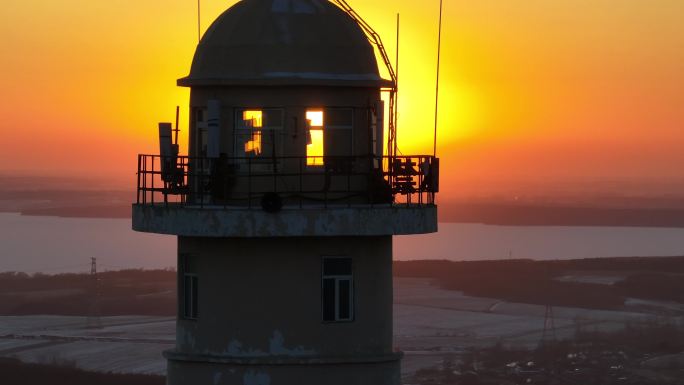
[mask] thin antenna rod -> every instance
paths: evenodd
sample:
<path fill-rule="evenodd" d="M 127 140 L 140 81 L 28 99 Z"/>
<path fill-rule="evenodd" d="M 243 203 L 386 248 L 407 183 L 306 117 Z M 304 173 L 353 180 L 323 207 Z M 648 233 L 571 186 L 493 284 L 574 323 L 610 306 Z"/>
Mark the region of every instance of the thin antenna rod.
<path fill-rule="evenodd" d="M 397 130 L 398 126 L 398 102 L 399 80 L 399 71 L 400 33 L 400 15 L 401 14 L 397 13 L 396 29 L 396 48 L 395 71 L 395 92 L 394 113 L 394 128 L 395 132 L 394 149 L 393 155 L 397 155 L 398 141 L 396 135 Z"/>
<path fill-rule="evenodd" d="M 200 20 L 201 15 L 201 11 L 200 4 L 201 0 L 197 0 L 197 24 L 198 40 L 198 44 L 201 40 L 201 18 Z"/>
<path fill-rule="evenodd" d="M 439 96 L 440 71 L 441 55 L 441 45 L 442 23 L 443 1 L 444 0 L 440 0 L 439 26 L 438 39 L 437 69 L 436 83 L 435 102 L 435 116 L 434 121 L 435 125 L 434 130 L 433 156 L 436 157 L 437 153 L 437 144 L 438 122 Z"/>
<path fill-rule="evenodd" d="M 180 108 L 178 105 L 176 108 L 175 133 L 175 144 L 178 145 L 179 127 L 179 118 Z"/>

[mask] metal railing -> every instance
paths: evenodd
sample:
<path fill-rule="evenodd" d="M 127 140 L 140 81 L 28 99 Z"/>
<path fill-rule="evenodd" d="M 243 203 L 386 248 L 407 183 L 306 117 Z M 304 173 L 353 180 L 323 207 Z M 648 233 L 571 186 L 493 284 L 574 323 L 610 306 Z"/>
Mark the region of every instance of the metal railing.
<path fill-rule="evenodd" d="M 227 208 L 243 208 L 278 209 L 283 206 L 322 207 L 345 205 L 435 205 L 435 194 L 438 190 L 439 166 L 438 159 L 431 156 L 366 157 L 334 156 L 317 157 L 235 158 L 207 158 L 180 156 L 174 157 L 163 157 L 159 155 L 138 155 L 137 204 L 169 204 L 189 206 L 223 206 Z"/>

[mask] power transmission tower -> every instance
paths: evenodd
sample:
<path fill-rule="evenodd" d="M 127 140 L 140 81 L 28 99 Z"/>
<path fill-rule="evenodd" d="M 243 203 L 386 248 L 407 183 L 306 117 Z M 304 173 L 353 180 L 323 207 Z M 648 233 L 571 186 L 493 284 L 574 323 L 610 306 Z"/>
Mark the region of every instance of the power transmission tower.
<path fill-rule="evenodd" d="M 91 290 L 90 303 L 88 315 L 87 326 L 89 328 L 101 328 L 100 309 L 100 290 L 99 277 L 97 271 L 97 258 L 92 257 L 91 260 L 90 283 Z"/>
<path fill-rule="evenodd" d="M 545 313 L 544 326 L 542 338 L 542 345 L 550 341 L 556 341 L 556 333 L 554 315 L 553 310 L 553 306 L 547 303 L 545 309 Z"/>
<path fill-rule="evenodd" d="M 540 343 L 541 346 L 545 347 L 550 343 L 556 342 L 556 334 L 555 321 L 553 307 L 553 286 L 552 282 L 553 278 L 548 266 L 547 266 L 544 273 L 545 283 L 545 294 L 543 294 L 545 298 L 545 309 L 543 333 Z"/>

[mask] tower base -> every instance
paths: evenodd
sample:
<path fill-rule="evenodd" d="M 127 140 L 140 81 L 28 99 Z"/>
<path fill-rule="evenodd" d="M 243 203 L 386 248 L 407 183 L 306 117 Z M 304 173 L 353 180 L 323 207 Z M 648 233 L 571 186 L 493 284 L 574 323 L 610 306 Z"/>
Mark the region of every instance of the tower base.
<path fill-rule="evenodd" d="M 167 385 L 328 385 L 400 385 L 400 365 L 401 353 L 378 357 L 353 357 L 343 358 L 269 357 L 235 358 L 216 356 L 194 356 L 167 350 L 164 355 L 168 360 Z"/>

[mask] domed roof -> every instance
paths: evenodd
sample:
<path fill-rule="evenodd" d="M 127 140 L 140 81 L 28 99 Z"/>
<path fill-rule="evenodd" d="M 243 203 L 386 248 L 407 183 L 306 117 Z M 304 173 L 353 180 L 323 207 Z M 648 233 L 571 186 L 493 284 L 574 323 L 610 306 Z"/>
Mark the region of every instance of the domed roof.
<path fill-rule="evenodd" d="M 350 16 L 327 0 L 242 0 L 223 13 L 206 32 L 196 50 L 190 75 L 177 81 L 182 86 L 237 85 L 323 85 L 372 87 L 389 86 L 391 82 L 380 77 L 373 47 L 362 30 Z"/>

